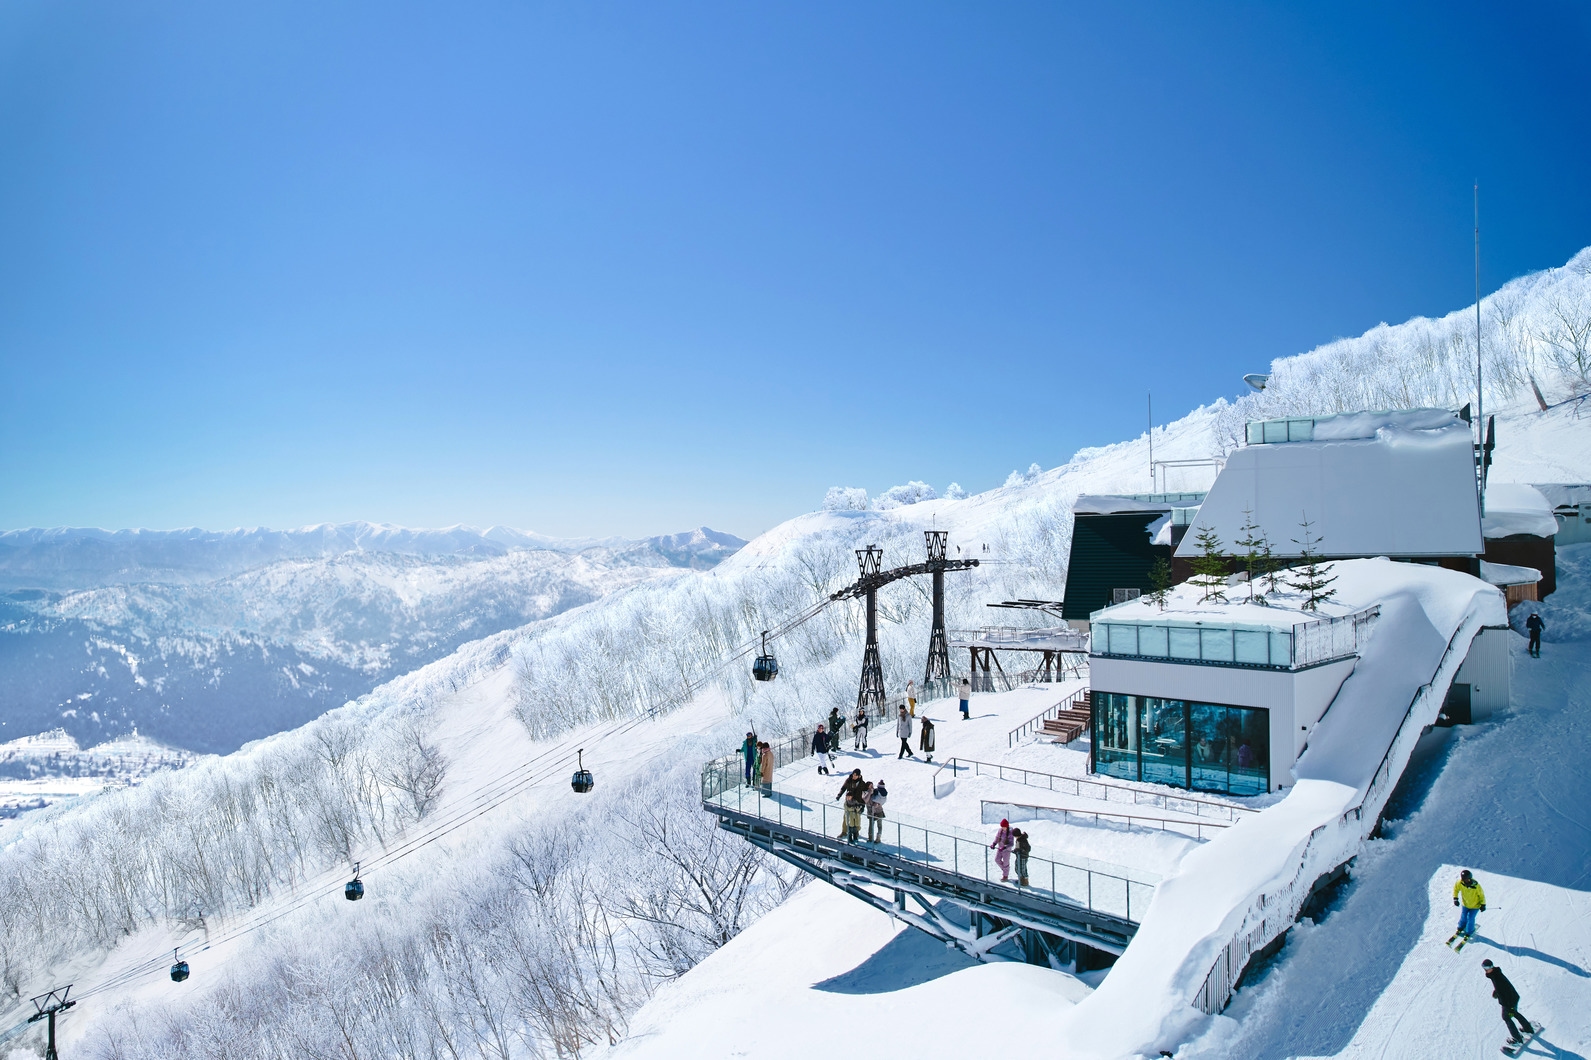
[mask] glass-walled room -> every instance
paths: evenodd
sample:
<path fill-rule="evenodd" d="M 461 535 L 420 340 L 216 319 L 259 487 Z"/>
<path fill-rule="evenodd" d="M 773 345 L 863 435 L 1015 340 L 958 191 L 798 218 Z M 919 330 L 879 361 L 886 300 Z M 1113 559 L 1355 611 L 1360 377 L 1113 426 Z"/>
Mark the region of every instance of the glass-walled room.
<path fill-rule="evenodd" d="M 1096 691 L 1092 694 L 1093 724 L 1093 771 L 1102 775 L 1233 795 L 1260 795 L 1270 790 L 1269 720 L 1267 710 Z"/>

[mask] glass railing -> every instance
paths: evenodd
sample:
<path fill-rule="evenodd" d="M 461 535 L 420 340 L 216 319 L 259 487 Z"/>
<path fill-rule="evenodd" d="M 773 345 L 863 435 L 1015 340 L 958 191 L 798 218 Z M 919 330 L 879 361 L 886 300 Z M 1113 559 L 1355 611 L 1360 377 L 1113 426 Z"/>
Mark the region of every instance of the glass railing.
<path fill-rule="evenodd" d="M 1380 611 L 1376 606 L 1354 614 L 1296 624 L 1288 628 L 1232 623 L 1166 620 L 1154 621 L 1115 621 L 1098 618 L 1091 623 L 1094 655 L 1281 669 L 1298 669 L 1355 655 Z"/>
<path fill-rule="evenodd" d="M 1015 886 L 1019 866 L 1013 852 L 1008 880 L 1004 880 L 991 843 L 994 835 L 892 813 L 878 823 L 878 839 L 868 842 L 868 818 L 861 817 L 858 847 L 994 886 Z M 842 836 L 845 812 L 841 804 L 809 793 L 743 784 L 737 758 L 730 755 L 706 764 L 702 780 L 704 809 L 730 811 L 779 826 L 783 831 L 803 833 L 808 842 L 831 847 L 852 845 Z M 1029 883 L 1021 892 L 1137 923 L 1146 910 L 1160 878 L 1156 874 L 1083 858 L 1060 857 L 1035 851 L 1026 864 Z M 836 788 L 844 778 L 838 774 L 833 778 Z"/>

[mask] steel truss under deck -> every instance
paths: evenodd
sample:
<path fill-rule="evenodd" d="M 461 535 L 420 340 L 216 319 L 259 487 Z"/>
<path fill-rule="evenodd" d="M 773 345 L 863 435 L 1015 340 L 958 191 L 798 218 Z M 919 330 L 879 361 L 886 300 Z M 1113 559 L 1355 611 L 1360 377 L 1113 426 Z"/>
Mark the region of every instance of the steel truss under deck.
<path fill-rule="evenodd" d="M 1013 942 L 1026 962 L 1074 972 L 1109 965 L 1125 948 L 1138 926 L 1134 922 L 1073 905 L 1044 900 L 1030 892 L 992 887 L 984 880 L 924 866 L 860 844 L 852 844 L 713 805 L 721 827 L 781 859 L 980 961 L 1013 960 L 993 951 L 1006 942 Z M 945 913 L 945 903 L 960 909 L 967 923 L 961 923 Z"/>

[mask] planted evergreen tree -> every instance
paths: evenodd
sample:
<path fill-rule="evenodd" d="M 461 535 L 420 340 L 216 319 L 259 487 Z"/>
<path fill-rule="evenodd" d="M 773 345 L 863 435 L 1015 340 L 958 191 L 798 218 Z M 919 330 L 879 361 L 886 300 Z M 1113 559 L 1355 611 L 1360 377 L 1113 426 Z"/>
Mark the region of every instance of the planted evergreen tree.
<path fill-rule="evenodd" d="M 1320 605 L 1335 596 L 1336 591 L 1328 587 L 1337 579 L 1330 572 L 1331 566 L 1321 561 L 1319 549 L 1322 539 L 1314 535 L 1312 529 L 1313 523 L 1307 519 L 1307 513 L 1303 513 L 1303 518 L 1300 524 L 1303 534 L 1303 539 L 1292 539 L 1300 548 L 1300 562 L 1292 569 L 1293 577 L 1287 583 L 1306 597 L 1302 608 L 1309 611 L 1318 611 Z"/>
<path fill-rule="evenodd" d="M 1222 552 L 1223 545 L 1219 537 L 1211 527 L 1205 527 L 1194 536 L 1201 553 L 1192 560 L 1194 576 L 1192 580 L 1202 591 L 1201 601 L 1225 601 L 1224 587 L 1227 574 L 1227 561 Z"/>
<path fill-rule="evenodd" d="M 1259 553 L 1259 569 L 1266 582 L 1268 592 L 1275 593 L 1278 589 L 1278 573 L 1281 569 L 1281 565 L 1275 556 L 1273 546 L 1263 529 L 1260 536 Z"/>
<path fill-rule="evenodd" d="M 1149 572 L 1149 577 L 1151 584 L 1150 598 L 1157 604 L 1160 610 L 1164 610 L 1168 592 L 1172 585 L 1173 576 L 1171 564 L 1166 556 L 1162 555 L 1157 557 Z"/>
<path fill-rule="evenodd" d="M 1248 598 L 1251 602 L 1255 597 L 1254 584 L 1260 573 L 1261 548 L 1264 543 L 1263 533 L 1254 522 L 1252 508 L 1244 508 L 1245 521 L 1240 530 L 1241 536 L 1233 543 L 1240 551 L 1238 555 L 1248 576 Z"/>

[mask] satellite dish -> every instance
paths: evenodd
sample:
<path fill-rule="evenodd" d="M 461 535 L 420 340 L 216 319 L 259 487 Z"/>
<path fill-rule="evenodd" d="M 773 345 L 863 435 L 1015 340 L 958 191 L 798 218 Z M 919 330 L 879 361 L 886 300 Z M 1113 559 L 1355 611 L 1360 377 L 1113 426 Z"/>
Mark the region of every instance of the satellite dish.
<path fill-rule="evenodd" d="M 1243 376 L 1243 381 L 1256 391 L 1263 391 L 1268 383 L 1269 375 L 1262 373 L 1251 373 Z"/>

